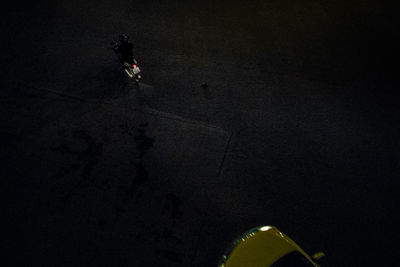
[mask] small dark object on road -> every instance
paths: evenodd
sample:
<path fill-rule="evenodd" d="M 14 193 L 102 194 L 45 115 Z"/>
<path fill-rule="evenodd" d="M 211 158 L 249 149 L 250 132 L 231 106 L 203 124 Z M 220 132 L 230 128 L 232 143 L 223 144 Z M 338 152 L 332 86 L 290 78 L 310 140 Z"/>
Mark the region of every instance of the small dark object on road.
<path fill-rule="evenodd" d="M 204 88 L 208 88 L 209 86 L 207 83 L 203 83 L 201 86 Z"/>

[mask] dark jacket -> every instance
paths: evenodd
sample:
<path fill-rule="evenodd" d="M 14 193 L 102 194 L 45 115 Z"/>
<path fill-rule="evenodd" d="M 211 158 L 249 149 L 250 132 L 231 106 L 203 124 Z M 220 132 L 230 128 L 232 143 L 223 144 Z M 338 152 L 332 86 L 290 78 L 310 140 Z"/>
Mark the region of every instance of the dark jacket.
<path fill-rule="evenodd" d="M 129 42 L 121 42 L 120 44 L 113 46 L 113 49 L 117 54 L 120 57 L 121 61 L 126 62 L 130 64 L 133 64 L 133 45 Z"/>

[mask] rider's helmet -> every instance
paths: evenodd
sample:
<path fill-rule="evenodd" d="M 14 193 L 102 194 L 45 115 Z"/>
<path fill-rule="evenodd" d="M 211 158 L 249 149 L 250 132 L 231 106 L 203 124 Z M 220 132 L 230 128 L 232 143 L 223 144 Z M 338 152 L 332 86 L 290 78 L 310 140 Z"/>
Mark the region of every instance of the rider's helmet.
<path fill-rule="evenodd" d="M 128 42 L 129 38 L 129 36 L 125 34 L 121 34 L 119 37 L 120 42 Z"/>

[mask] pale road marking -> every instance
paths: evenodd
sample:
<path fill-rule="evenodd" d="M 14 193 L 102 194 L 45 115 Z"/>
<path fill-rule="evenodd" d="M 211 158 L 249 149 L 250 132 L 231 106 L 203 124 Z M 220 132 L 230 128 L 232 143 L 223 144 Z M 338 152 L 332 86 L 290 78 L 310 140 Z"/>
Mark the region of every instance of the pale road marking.
<path fill-rule="evenodd" d="M 162 118 L 178 121 L 189 124 L 191 124 L 209 129 L 214 131 L 218 131 L 223 133 L 227 133 L 224 129 L 214 125 L 208 124 L 204 122 L 196 120 L 187 119 L 183 117 L 174 114 L 153 109 L 147 106 L 146 106 L 141 110 L 137 110 L 146 114 L 156 116 Z"/>
<path fill-rule="evenodd" d="M 135 111 L 138 111 L 148 115 L 150 115 L 162 118 L 178 121 L 189 124 L 191 124 L 209 129 L 214 131 L 218 131 L 222 133 L 228 133 L 223 128 L 213 125 L 207 123 L 202 121 L 188 119 L 175 114 L 170 113 L 151 108 L 146 104 L 144 103 L 141 108 L 134 108 Z M 137 90 L 142 91 L 138 93 L 146 94 L 141 89 L 145 88 L 152 89 L 154 88 L 154 87 L 150 85 L 142 83 L 140 83 L 138 87 L 132 83 L 127 86 L 131 88 L 135 86 L 135 90 Z M 133 93 L 133 97 L 137 97 L 134 95 Z M 129 97 L 131 98 L 131 94 Z"/>
<path fill-rule="evenodd" d="M 220 131 L 218 132 L 227 133 L 223 128 L 200 121 L 196 120 L 187 119 L 178 115 L 166 112 L 161 111 L 151 108 L 144 104 L 142 108 L 133 108 L 133 110 L 144 113 L 145 114 L 167 119 L 173 120 L 202 127 L 215 131 Z M 40 91 L 49 93 L 61 98 L 66 98 L 80 102 L 84 103 L 93 104 L 97 104 L 115 105 L 115 103 L 107 101 L 99 100 L 92 100 L 60 92 L 53 90 L 44 89 L 24 84 L 20 84 L 23 86 L 21 89 L 26 88 L 36 91 Z M 154 87 L 149 85 L 144 84 L 140 84 L 140 86 L 150 88 Z"/>

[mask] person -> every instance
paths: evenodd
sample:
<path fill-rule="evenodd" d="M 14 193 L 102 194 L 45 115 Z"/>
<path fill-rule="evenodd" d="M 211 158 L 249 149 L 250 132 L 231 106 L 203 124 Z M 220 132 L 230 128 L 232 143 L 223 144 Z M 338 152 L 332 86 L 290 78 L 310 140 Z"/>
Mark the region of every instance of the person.
<path fill-rule="evenodd" d="M 118 56 L 123 64 L 125 65 L 126 63 L 130 65 L 134 64 L 133 49 L 133 45 L 129 40 L 129 36 L 125 34 L 121 34 L 119 37 L 119 43 L 113 42 L 111 42 L 111 46 L 114 51 Z"/>

